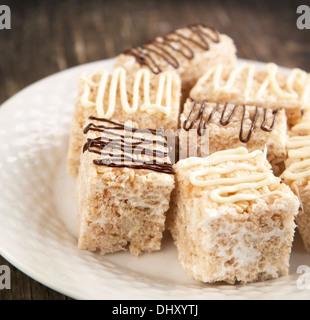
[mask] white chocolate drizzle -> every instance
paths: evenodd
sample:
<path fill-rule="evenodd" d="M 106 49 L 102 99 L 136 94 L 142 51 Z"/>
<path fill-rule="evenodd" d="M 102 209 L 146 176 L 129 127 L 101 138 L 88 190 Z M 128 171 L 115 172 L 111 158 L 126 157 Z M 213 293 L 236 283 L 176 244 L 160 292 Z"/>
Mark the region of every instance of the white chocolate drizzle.
<path fill-rule="evenodd" d="M 286 169 L 282 175 L 282 178 L 289 180 L 295 181 L 310 177 L 310 122 L 302 122 L 292 128 L 292 132 L 296 135 L 289 138 L 287 143 L 288 155 L 288 159 L 294 162 Z M 307 135 L 301 135 L 305 133 Z"/>
<path fill-rule="evenodd" d="M 100 70 L 89 77 L 85 73 L 80 76 L 81 80 L 84 81 L 84 86 L 81 98 L 81 105 L 86 108 L 92 107 L 96 107 L 97 115 L 100 118 L 110 119 L 115 112 L 117 95 L 119 89 L 119 94 L 123 111 L 128 114 L 133 114 L 140 110 L 152 114 L 160 112 L 168 116 L 170 115 L 172 104 L 172 72 L 163 72 L 157 76 L 158 78 L 158 82 L 155 101 L 151 101 L 150 91 L 151 83 L 151 74 L 149 70 L 145 69 L 139 69 L 135 75 L 132 91 L 132 105 L 129 105 L 127 92 L 126 79 L 126 70 L 120 67 L 115 69 L 111 76 L 106 70 Z M 91 94 L 93 88 L 97 88 L 97 92 L 95 102 L 92 101 Z M 105 111 L 104 101 L 108 90 L 108 106 Z M 143 87 L 143 102 L 139 101 L 142 99 L 140 92 L 141 84 Z M 100 79 L 97 84 L 93 79 L 98 75 Z M 108 88 L 109 77 L 111 80 Z"/>
<path fill-rule="evenodd" d="M 310 123 L 308 122 L 302 122 L 298 124 L 294 126 L 291 130 L 293 133 L 299 134 L 302 134 L 304 132 L 310 133 Z"/>
<path fill-rule="evenodd" d="M 192 166 L 199 165 L 203 166 L 202 170 L 194 171 L 189 176 L 190 183 L 195 186 L 201 187 L 220 186 L 209 193 L 212 200 L 219 203 L 233 203 L 241 201 L 248 201 L 253 200 L 267 196 L 277 194 L 285 197 L 284 193 L 277 191 L 270 192 L 268 188 L 270 186 L 279 183 L 277 179 L 273 174 L 271 170 L 266 170 L 266 148 L 264 153 L 259 150 L 249 153 L 246 148 L 241 147 L 236 149 L 228 150 L 215 153 L 208 157 L 203 159 L 199 158 L 190 158 L 184 167 L 188 168 Z M 250 172 L 240 176 L 238 175 L 226 178 L 212 178 L 217 175 L 225 175 L 229 173 L 236 173 L 239 169 Z M 250 191 L 254 189 L 257 190 L 267 187 L 263 194 L 250 192 L 246 193 L 239 192 L 246 190 Z M 245 162 L 255 158 L 260 156 L 259 160 L 254 166 Z M 224 167 L 220 165 L 227 163 Z M 240 163 L 230 163 L 235 161 Z"/>
<path fill-rule="evenodd" d="M 259 103 L 263 101 L 264 94 L 268 93 L 268 95 L 271 93 L 275 94 L 279 99 L 284 99 L 292 101 L 297 101 L 303 105 L 309 104 L 310 96 L 310 74 L 298 68 L 293 69 L 287 77 L 285 83 L 280 84 L 277 78 L 279 73 L 279 68 L 275 63 L 270 63 L 266 66 L 264 78 L 256 80 L 257 69 L 254 65 L 248 64 L 243 64 L 234 68 L 229 74 L 226 80 L 224 78 L 224 66 L 220 65 L 210 69 L 208 71 L 197 83 L 198 86 L 202 86 L 205 82 L 210 81 L 212 82 L 213 90 L 219 93 L 224 91 L 230 93 L 237 93 L 245 99 L 244 103 Z M 242 83 L 245 83 L 245 86 L 241 88 L 239 82 L 242 75 Z M 259 86 L 254 86 L 254 82 L 259 82 Z M 245 82 L 244 79 L 243 74 L 245 74 Z M 298 92 L 295 88 L 299 88 Z"/>

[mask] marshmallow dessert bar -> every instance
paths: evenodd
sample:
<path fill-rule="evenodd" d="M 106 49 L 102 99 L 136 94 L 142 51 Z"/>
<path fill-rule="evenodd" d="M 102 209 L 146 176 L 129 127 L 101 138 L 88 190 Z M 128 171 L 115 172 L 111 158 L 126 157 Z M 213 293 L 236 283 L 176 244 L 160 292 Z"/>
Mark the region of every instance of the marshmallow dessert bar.
<path fill-rule="evenodd" d="M 169 159 L 166 138 L 160 130 L 134 128 L 130 121 L 123 124 L 102 118 L 90 117 L 90 121 L 84 130 L 87 140 L 83 148 L 79 173 L 77 181 L 77 192 L 79 208 L 79 233 L 78 248 L 100 252 L 104 254 L 129 249 L 131 254 L 135 255 L 160 249 L 163 232 L 165 228 L 166 212 L 169 208 L 170 194 L 174 187 L 174 170 Z"/>
<path fill-rule="evenodd" d="M 310 120 L 301 123 L 293 127 L 290 133 L 290 137 L 287 143 L 288 157 L 286 164 L 287 170 L 283 173 L 282 177 L 285 183 L 289 185 L 295 194 L 299 197 L 301 204 L 299 213 L 296 219 L 297 226 L 305 247 L 308 252 L 310 252 Z"/>
<path fill-rule="evenodd" d="M 83 144 L 83 128 L 86 124 L 88 117 L 92 115 L 101 118 L 111 119 L 117 121 L 124 122 L 130 120 L 134 121 L 140 127 L 155 129 L 167 129 L 176 130 L 178 125 L 180 104 L 181 88 L 181 82 L 179 76 L 174 72 L 165 72 L 158 75 L 154 75 L 147 69 L 139 70 L 134 73 L 127 73 L 124 68 L 115 68 L 111 74 L 104 70 L 100 70 L 90 75 L 85 73 L 81 75 L 79 85 L 79 92 L 72 124 L 69 146 L 68 161 L 68 171 L 71 176 L 76 177 L 78 173 L 80 155 Z"/>
<path fill-rule="evenodd" d="M 176 187 L 173 197 L 174 209 L 169 218 L 169 226 L 178 251 L 178 258 L 184 270 L 195 280 L 211 283 L 219 281 L 224 281 L 231 284 L 238 282 L 244 283 L 275 278 L 288 275 L 289 260 L 295 229 L 294 219 L 298 212 L 299 201 L 287 185 L 281 183 L 281 179 L 274 176 L 266 159 L 266 154 L 259 150 L 250 153 L 246 148 L 241 147 L 234 149 L 217 152 L 206 158 L 198 158 L 192 157 L 179 161 L 174 167 L 175 171 Z"/>
<path fill-rule="evenodd" d="M 124 67 L 129 71 L 135 71 L 142 67 L 146 68 L 154 74 L 158 74 L 164 71 L 172 70 L 176 70 L 181 78 L 183 95 L 186 95 L 196 82 L 209 68 L 219 64 L 231 65 L 236 63 L 236 48 L 231 38 L 213 29 L 202 24 L 194 24 L 174 31 L 163 37 L 158 37 L 146 44 L 126 51 L 118 57 L 116 65 Z"/>
<path fill-rule="evenodd" d="M 267 159 L 272 164 L 275 174 L 283 173 L 284 163 L 286 156 L 287 120 L 284 109 L 268 109 L 255 106 L 215 103 L 211 103 L 204 100 L 200 103 L 189 97 L 184 106 L 184 110 L 181 116 L 180 147 L 180 158 L 184 158 L 194 156 L 201 157 L 205 157 L 215 152 L 240 147 L 244 147 L 251 151 L 259 150 L 264 151 L 267 147 Z"/>
<path fill-rule="evenodd" d="M 310 108 L 310 75 L 299 69 L 293 69 L 287 74 L 281 71 L 277 65 L 272 63 L 267 64 L 265 68 L 261 69 L 250 63 L 246 63 L 233 67 L 227 67 L 223 65 L 219 65 L 209 69 L 197 82 L 191 91 L 190 96 L 200 102 L 204 99 L 214 102 L 241 104 L 245 104 L 274 109 L 285 108 L 289 126 L 292 126 L 300 122 L 302 111 Z"/>

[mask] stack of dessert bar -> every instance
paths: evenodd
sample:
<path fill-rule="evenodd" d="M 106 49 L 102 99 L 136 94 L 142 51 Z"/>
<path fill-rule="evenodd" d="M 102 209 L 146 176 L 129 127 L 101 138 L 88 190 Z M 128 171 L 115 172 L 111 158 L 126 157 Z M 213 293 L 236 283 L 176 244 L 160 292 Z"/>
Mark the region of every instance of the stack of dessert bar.
<path fill-rule="evenodd" d="M 309 202 L 310 156 L 310 133 L 308 116 L 310 108 L 310 76 L 298 68 L 285 75 L 276 64 L 267 64 L 262 69 L 251 63 L 240 64 L 237 60 L 235 44 L 229 37 L 200 23 L 176 30 L 139 47 L 128 50 L 117 57 L 115 67 L 111 73 L 101 69 L 91 74 L 81 74 L 79 92 L 71 131 L 68 158 L 68 171 L 76 180 L 79 209 L 79 248 L 104 254 L 129 249 L 133 255 L 160 250 L 164 229 L 169 229 L 177 248 L 180 264 L 192 278 L 204 282 L 225 281 L 229 283 L 265 280 L 288 274 L 289 261 L 295 230 L 297 224 L 307 249 L 310 249 L 310 206 Z M 171 140 L 168 131 L 178 138 L 177 151 Z"/>

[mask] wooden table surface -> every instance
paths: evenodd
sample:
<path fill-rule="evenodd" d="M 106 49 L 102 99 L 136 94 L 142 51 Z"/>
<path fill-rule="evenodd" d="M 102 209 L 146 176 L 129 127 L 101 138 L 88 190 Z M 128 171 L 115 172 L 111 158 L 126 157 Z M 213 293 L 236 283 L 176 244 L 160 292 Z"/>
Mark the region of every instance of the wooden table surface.
<path fill-rule="evenodd" d="M 77 0 L 0 1 L 11 8 L 11 30 L 0 30 L 0 104 L 25 87 L 42 78 L 57 72 L 80 64 L 112 57 L 130 47 L 142 44 L 158 35 L 162 35 L 176 28 L 192 23 L 202 22 L 212 26 L 235 39 L 239 57 L 267 62 L 273 62 L 288 67 L 300 67 L 310 72 L 310 30 L 299 30 L 296 25 L 298 16 L 296 12 L 298 6 L 309 1 L 272 0 L 246 0 L 242 1 L 232 0 L 181 0 L 175 1 L 143 0 L 113 1 Z M 69 298 L 48 288 L 25 275 L 0 256 L 0 265 L 8 265 L 11 270 L 11 289 L 0 290 L 0 299 L 11 300 L 65 299 Z"/>

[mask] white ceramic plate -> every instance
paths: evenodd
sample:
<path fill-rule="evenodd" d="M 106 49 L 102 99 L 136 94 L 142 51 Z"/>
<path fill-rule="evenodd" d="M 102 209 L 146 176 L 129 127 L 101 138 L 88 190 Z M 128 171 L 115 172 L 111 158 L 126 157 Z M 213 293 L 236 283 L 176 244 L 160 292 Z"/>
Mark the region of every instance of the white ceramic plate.
<path fill-rule="evenodd" d="M 112 70 L 114 59 L 79 66 L 54 75 L 37 82 L 14 96 L 1 106 L 0 113 L 0 254 L 19 269 L 34 279 L 59 292 L 76 299 L 187 299 L 191 300 L 214 299 L 310 299 L 310 290 L 296 284 L 301 274 L 296 273 L 299 265 L 310 266 L 310 255 L 305 252 L 297 233 L 291 258 L 290 275 L 276 280 L 246 285 L 207 285 L 191 280 L 179 265 L 176 250 L 169 235 L 165 235 L 161 251 L 136 257 L 124 252 L 104 256 L 77 249 L 77 213 L 76 202 L 73 195 L 75 183 L 66 175 L 66 157 L 69 133 L 77 92 L 77 76 L 84 71 L 93 71 L 100 66 Z"/>

